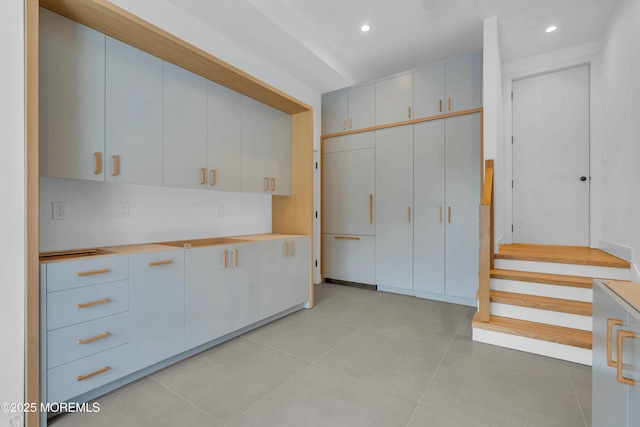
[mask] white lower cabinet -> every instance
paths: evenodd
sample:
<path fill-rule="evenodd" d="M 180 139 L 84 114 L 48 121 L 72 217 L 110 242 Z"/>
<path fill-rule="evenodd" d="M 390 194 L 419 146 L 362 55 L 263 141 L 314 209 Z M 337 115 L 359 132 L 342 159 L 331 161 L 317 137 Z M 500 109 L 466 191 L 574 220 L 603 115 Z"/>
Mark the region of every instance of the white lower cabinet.
<path fill-rule="evenodd" d="M 229 272 L 229 327 L 231 331 L 237 330 L 256 322 L 260 320 L 261 288 L 264 283 L 260 270 L 261 262 L 261 242 L 254 242 L 237 245 L 233 245 L 229 250 L 227 261 Z"/>
<path fill-rule="evenodd" d="M 375 274 L 375 236 L 357 235 L 324 234 L 324 246 L 323 269 L 325 278 L 365 284 L 372 285 L 376 285 Z"/>
<path fill-rule="evenodd" d="M 184 351 L 185 318 L 184 293 L 184 249 L 130 255 L 130 370 L 136 371 L 166 359 Z"/>

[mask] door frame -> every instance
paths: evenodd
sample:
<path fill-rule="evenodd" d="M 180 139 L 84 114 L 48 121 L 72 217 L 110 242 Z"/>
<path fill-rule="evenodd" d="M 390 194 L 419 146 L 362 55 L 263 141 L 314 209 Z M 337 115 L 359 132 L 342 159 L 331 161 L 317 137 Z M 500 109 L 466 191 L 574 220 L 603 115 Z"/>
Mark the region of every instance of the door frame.
<path fill-rule="evenodd" d="M 511 228 L 513 223 L 513 200 L 511 188 L 513 161 L 513 153 L 511 141 L 513 130 L 512 114 L 513 104 L 511 96 L 514 81 L 573 68 L 585 65 L 589 65 L 589 85 L 590 107 L 589 120 L 590 124 L 589 135 L 589 151 L 590 163 L 589 167 L 591 176 L 597 175 L 600 168 L 594 158 L 592 150 L 594 138 L 599 130 L 596 125 L 598 121 L 597 113 L 591 106 L 601 98 L 601 89 L 597 83 L 600 73 L 599 60 L 599 46 L 597 42 L 564 51 L 562 56 L 557 52 L 508 64 L 503 67 L 503 89 L 504 139 L 503 156 L 504 186 L 502 190 L 498 189 L 498 193 L 502 192 L 504 200 L 501 210 L 503 215 L 502 230 L 497 230 L 496 241 L 496 251 L 500 244 L 513 244 Z M 600 232 L 600 216 L 594 208 L 599 200 L 598 194 L 594 187 L 598 185 L 597 180 L 591 179 L 590 184 L 589 230 L 589 247 L 598 247 Z"/>

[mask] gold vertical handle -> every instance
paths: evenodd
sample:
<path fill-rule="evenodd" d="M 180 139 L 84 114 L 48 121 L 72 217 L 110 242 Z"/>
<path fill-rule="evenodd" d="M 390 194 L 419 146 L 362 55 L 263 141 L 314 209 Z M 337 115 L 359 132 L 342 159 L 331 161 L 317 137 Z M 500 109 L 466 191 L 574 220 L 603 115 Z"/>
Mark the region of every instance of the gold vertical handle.
<path fill-rule="evenodd" d="M 120 173 L 120 156 L 118 155 L 113 155 L 113 176 L 118 176 Z"/>
<path fill-rule="evenodd" d="M 211 169 L 210 176 L 211 174 L 210 182 L 211 180 L 211 185 L 214 186 L 216 185 L 216 177 L 217 179 L 216 173 L 216 169 Z"/>
<path fill-rule="evenodd" d="M 350 117 L 349 122 L 349 129 L 352 129 L 352 120 Z"/>
<path fill-rule="evenodd" d="M 94 153 L 95 157 L 95 174 L 101 174 L 102 172 L 102 153 L 100 152 L 96 152 Z"/>
<path fill-rule="evenodd" d="M 373 222 L 373 194 L 370 194 L 369 197 L 369 221 L 371 225 Z"/>
<path fill-rule="evenodd" d="M 443 219 L 443 209 L 442 205 L 439 209 L 439 222 L 442 223 Z"/>
<path fill-rule="evenodd" d="M 623 367 L 623 340 L 626 338 L 634 339 L 636 334 L 632 331 L 622 330 L 618 330 L 617 335 L 617 362 L 616 366 L 617 370 L 617 381 L 622 384 L 633 386 L 635 386 L 635 381 L 636 380 L 624 377 L 622 373 Z"/>
<path fill-rule="evenodd" d="M 439 101 L 439 111 L 442 112 L 442 109 L 443 105 L 442 107 L 443 102 L 441 98 Z"/>
<path fill-rule="evenodd" d="M 451 223 L 451 208 L 449 205 L 448 210 L 448 223 Z"/>
<path fill-rule="evenodd" d="M 201 185 L 205 185 L 206 183 L 206 168 L 201 168 Z"/>
<path fill-rule="evenodd" d="M 233 260 L 232 265 L 233 267 L 237 267 L 237 250 L 235 249 L 232 250 Z"/>
<path fill-rule="evenodd" d="M 284 244 L 284 256 L 287 257 L 289 256 L 288 248 L 288 244 L 286 241 Z"/>
<path fill-rule="evenodd" d="M 269 189 L 269 179 L 270 178 L 266 177 L 264 179 L 264 191 L 268 191 Z"/>
<path fill-rule="evenodd" d="M 451 111 L 451 98 L 448 98 L 448 110 Z"/>
<path fill-rule="evenodd" d="M 408 223 L 412 222 L 411 221 L 411 207 L 408 207 Z"/>
<path fill-rule="evenodd" d="M 607 365 L 611 367 L 617 367 L 617 362 L 613 360 L 612 353 L 612 343 L 613 337 L 612 339 L 613 326 L 622 326 L 624 321 L 617 319 L 608 318 L 607 321 Z M 618 358 L 620 358 L 619 353 L 618 354 Z"/>
<path fill-rule="evenodd" d="M 103 367 L 103 368 L 88 374 L 84 375 L 77 376 L 77 380 L 80 381 L 82 381 L 92 377 L 108 371 L 111 368 L 107 366 Z"/>
<path fill-rule="evenodd" d="M 290 255 L 293 256 L 294 256 L 294 244 L 293 240 L 290 244 Z"/>
<path fill-rule="evenodd" d="M 225 249 L 223 252 L 222 250 L 223 260 L 222 269 L 227 268 L 227 252 Z"/>
<path fill-rule="evenodd" d="M 109 332 L 105 332 L 101 334 L 90 338 L 77 340 L 77 344 L 82 345 L 90 343 L 99 340 L 109 337 L 111 335 Z"/>
<path fill-rule="evenodd" d="M 411 118 L 411 106 L 409 106 L 408 109 L 408 118 Z"/>
<path fill-rule="evenodd" d="M 276 191 L 276 178 L 271 178 L 271 191 Z"/>

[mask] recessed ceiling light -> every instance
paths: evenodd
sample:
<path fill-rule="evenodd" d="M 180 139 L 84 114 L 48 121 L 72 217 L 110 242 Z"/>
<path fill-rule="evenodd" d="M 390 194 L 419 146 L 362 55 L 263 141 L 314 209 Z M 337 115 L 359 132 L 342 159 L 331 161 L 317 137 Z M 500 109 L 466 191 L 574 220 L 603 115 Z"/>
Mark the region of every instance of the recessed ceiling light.
<path fill-rule="evenodd" d="M 370 30 L 370 27 L 369 26 L 365 24 L 365 25 L 362 26 L 361 29 L 362 32 L 366 32 Z"/>
<path fill-rule="evenodd" d="M 547 33 L 550 33 L 556 30 L 558 28 L 555 26 L 549 26 L 546 30 Z"/>

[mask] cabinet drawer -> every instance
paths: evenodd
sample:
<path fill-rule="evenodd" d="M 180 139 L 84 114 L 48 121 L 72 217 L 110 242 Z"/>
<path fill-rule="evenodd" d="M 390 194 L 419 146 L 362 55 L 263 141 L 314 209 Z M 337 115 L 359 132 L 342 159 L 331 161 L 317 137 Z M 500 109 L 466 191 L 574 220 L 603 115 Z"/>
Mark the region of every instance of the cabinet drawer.
<path fill-rule="evenodd" d="M 47 402 L 62 402 L 125 376 L 129 373 L 128 356 L 129 351 L 128 344 L 123 345 L 47 371 Z M 93 373 L 96 375 L 85 378 Z"/>
<path fill-rule="evenodd" d="M 48 293 L 47 298 L 47 330 L 52 330 L 82 322 L 108 316 L 128 310 L 128 280 L 118 282 L 89 286 L 78 289 Z"/>
<path fill-rule="evenodd" d="M 128 343 L 128 312 L 119 314 L 58 329 L 47 333 L 47 364 L 49 369 L 82 358 Z"/>
<path fill-rule="evenodd" d="M 51 292 L 103 283 L 119 281 L 128 279 L 128 257 L 124 256 L 105 256 L 89 259 L 74 261 L 53 263 L 47 265 L 47 292 Z"/>
<path fill-rule="evenodd" d="M 331 279 L 341 280 L 367 284 L 375 284 L 375 239 L 373 236 L 351 235 L 324 234 L 324 277 Z"/>

